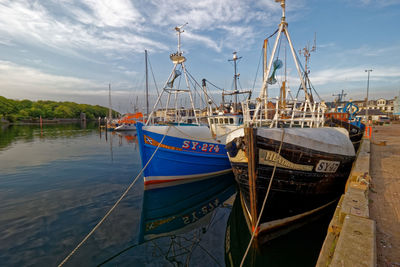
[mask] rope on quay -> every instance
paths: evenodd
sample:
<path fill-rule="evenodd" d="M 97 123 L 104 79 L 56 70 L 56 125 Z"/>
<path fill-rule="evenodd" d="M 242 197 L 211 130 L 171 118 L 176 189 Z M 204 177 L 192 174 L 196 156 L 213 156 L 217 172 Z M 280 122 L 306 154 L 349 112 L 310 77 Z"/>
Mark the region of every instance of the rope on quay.
<path fill-rule="evenodd" d="M 256 232 L 260 222 L 261 216 L 265 207 L 266 201 L 268 197 L 272 184 L 272 182 L 274 178 L 275 173 L 278 161 L 278 160 L 276 157 L 274 164 L 273 172 L 272 173 L 268 187 L 266 195 L 264 199 L 262 207 L 260 213 L 260 215 L 255 226 L 250 240 L 245 253 L 242 259 L 240 266 L 241 267 L 243 266 L 245 259 L 249 251 L 250 247 L 252 243 Z M 278 155 L 280 155 L 281 150 L 284 138 L 285 131 L 283 127 L 282 129 L 282 134 L 281 141 L 278 152 Z"/>
<path fill-rule="evenodd" d="M 70 253 L 58 266 L 59 267 L 63 266 L 70 258 L 87 240 L 100 226 L 111 213 L 118 205 L 125 196 L 136 182 L 151 161 L 161 145 L 169 131 L 170 127 L 169 127 L 152 155 L 146 164 L 125 191 L 121 196 L 111 208 L 105 215 L 97 224 L 83 239 Z"/>

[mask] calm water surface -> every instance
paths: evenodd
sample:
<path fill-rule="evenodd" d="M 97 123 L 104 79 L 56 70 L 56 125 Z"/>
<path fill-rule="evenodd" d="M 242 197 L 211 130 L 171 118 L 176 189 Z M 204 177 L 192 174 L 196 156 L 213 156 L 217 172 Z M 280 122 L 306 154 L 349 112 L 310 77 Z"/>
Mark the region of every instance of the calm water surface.
<path fill-rule="evenodd" d="M 97 127 L 93 124 L 81 125 L 45 125 L 42 132 L 38 126 L 3 126 L 0 130 L 0 266 L 57 266 L 107 212 L 142 168 L 134 132 L 119 134 L 100 135 Z M 140 178 L 137 183 L 105 222 L 71 258 L 65 266 L 95 266 L 103 263 L 108 266 L 225 266 L 225 234 L 232 207 L 228 206 L 216 208 L 196 228 L 176 235 L 162 237 L 138 245 L 143 201 L 143 182 Z M 257 265 L 280 266 L 314 266 L 326 231 L 328 220 L 326 218 L 282 238 L 260 250 L 264 256 L 255 261 Z M 234 237 L 230 237 L 230 242 L 235 242 Z M 239 244 L 244 247 L 248 244 Z"/>

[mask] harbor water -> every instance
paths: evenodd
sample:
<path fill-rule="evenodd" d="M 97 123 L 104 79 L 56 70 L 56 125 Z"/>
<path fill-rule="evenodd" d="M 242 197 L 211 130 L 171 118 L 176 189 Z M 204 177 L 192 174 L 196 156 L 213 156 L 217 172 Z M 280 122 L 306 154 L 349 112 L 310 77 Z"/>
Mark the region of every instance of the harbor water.
<path fill-rule="evenodd" d="M 2 126 L 0 133 L 0 266 L 56 266 L 70 253 L 108 211 L 141 170 L 140 159 L 135 132 L 111 133 L 100 132 L 96 124 L 44 125 L 42 130 L 38 125 L 26 126 Z M 250 236 L 235 236 L 232 231 L 227 236 L 227 229 L 239 229 L 238 233 L 248 233 L 247 227 L 233 209 L 232 205 L 217 205 L 216 198 L 210 203 L 199 205 L 190 218 L 191 222 L 198 221 L 186 230 L 174 231 L 149 238 L 143 238 L 142 232 L 147 226 L 142 223 L 145 212 L 143 179 L 139 178 L 137 182 L 118 206 L 98 229 L 69 260 L 65 266 L 221 266 L 237 265 L 237 259 L 241 259 Z M 263 247 L 254 248 L 245 265 L 250 266 L 315 266 L 331 215 L 328 215 L 269 243 Z M 236 247 L 230 256 L 226 253 L 228 248 Z M 190 220 L 181 214 L 185 223 Z M 199 211 L 203 211 L 204 217 L 199 216 Z M 233 193 L 236 187 L 232 183 Z"/>

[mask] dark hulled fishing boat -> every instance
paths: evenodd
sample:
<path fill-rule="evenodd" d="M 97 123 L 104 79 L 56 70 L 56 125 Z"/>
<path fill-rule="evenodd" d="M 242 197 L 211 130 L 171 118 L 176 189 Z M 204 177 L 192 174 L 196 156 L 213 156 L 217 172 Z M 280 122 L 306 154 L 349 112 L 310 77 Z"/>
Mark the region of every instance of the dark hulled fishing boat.
<path fill-rule="evenodd" d="M 346 130 L 339 128 L 261 128 L 248 128 L 236 132 L 238 137 L 231 136 L 232 141 L 228 150 L 235 178 L 241 192 L 243 209 L 248 216 L 249 228 L 253 231 L 258 218 L 261 217 L 258 232 L 263 234 L 258 240 L 265 241 L 288 231 L 297 225 L 290 225 L 294 223 L 299 225 L 310 216 L 312 216 L 334 202 L 341 195 L 355 157 L 355 152 Z M 270 182 L 271 187 L 265 207 L 261 212 Z"/>
<path fill-rule="evenodd" d="M 365 125 L 361 122 L 361 118 L 356 118 L 355 114 L 356 115 L 359 110 L 358 106 L 354 104 L 354 103 L 350 101 L 344 107 L 340 108 L 336 108 L 336 111 L 334 112 L 325 113 L 326 120 L 325 123 L 326 126 L 335 127 L 341 127 L 345 129 L 349 132 L 349 137 L 352 142 L 356 152 L 357 152 L 364 134 L 365 129 Z"/>
<path fill-rule="evenodd" d="M 312 95 L 307 69 L 302 71 L 290 38 L 285 17 L 285 1 L 281 0 L 282 16 L 277 35 L 268 66 L 267 65 L 262 89 L 259 98 L 252 104 L 250 100 L 243 103 L 243 110 L 245 129 L 239 129 L 228 135 L 226 148 L 228 152 L 233 171 L 242 197 L 241 202 L 250 231 L 255 234 L 260 242 L 267 241 L 300 225 L 306 220 L 336 201 L 342 193 L 353 162 L 355 158 L 355 151 L 348 132 L 344 129 L 339 127 L 324 127 L 325 119 L 324 115 L 326 107 L 323 101 L 317 102 Z M 282 82 L 280 98 L 268 98 L 268 84 L 273 85 L 277 80 L 274 76 L 277 70 L 282 67 L 282 62 L 277 58 L 277 47 L 283 34 L 287 39 L 300 80 L 300 88 L 304 95 L 304 101 L 286 96 L 286 80 Z"/>

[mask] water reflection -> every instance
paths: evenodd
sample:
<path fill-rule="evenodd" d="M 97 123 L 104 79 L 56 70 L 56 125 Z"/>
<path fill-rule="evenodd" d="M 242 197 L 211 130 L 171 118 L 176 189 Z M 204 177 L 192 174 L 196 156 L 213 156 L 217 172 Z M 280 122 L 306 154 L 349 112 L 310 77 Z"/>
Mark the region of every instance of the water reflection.
<path fill-rule="evenodd" d="M 39 126 L 15 126 L 3 128 L 0 132 L 0 266 L 23 266 L 27 265 L 50 266 L 59 264 L 104 215 L 119 197 L 141 168 L 139 152 L 136 148 L 136 132 L 108 133 L 107 143 L 103 131 L 101 139 L 97 125 L 88 123 L 85 130 L 80 124 L 66 125 L 44 125 L 42 138 Z M 241 206 L 235 202 L 233 209 L 220 204 L 235 191 L 232 178 L 205 181 L 164 188 L 145 188 L 141 178 L 117 208 L 87 242 L 73 256 L 66 266 L 92 266 L 101 263 L 111 266 L 169 266 L 173 265 L 210 266 L 238 265 L 250 238 L 244 219 L 240 219 Z M 311 266 L 315 264 L 327 227 L 327 220 L 317 222 L 251 251 L 246 262 L 247 266 Z"/>
<path fill-rule="evenodd" d="M 57 265 L 90 230 L 115 202 L 134 176 L 141 169 L 139 156 L 131 144 L 124 142 L 122 146 L 118 146 L 118 135 L 111 136 L 114 161 L 109 159 L 110 145 L 99 138 L 97 126 L 88 123 L 83 130 L 80 124 L 66 125 L 43 125 L 43 137 L 40 137 L 40 126 L 16 126 L 6 127 L 1 131 L 0 172 L 0 266 L 23 266 L 27 265 L 46 266 Z M 137 240 L 144 182 L 139 182 L 102 226 L 74 256 L 66 266 L 85 266 L 97 264 L 110 254 L 120 250 L 133 241 Z"/>
<path fill-rule="evenodd" d="M 146 264 L 150 261 L 155 265 L 162 265 L 168 262 L 174 266 L 205 266 L 207 262 L 213 266 L 223 265 L 223 234 L 225 230 L 226 220 L 230 210 L 223 206 L 224 201 L 236 193 L 232 174 L 217 178 L 160 188 L 146 186 L 143 196 L 143 206 L 141 214 L 141 220 L 138 245 L 132 247 L 135 254 L 144 249 L 146 251 L 137 264 L 141 263 Z M 116 254 L 104 263 L 111 262 L 115 264 Z M 129 249 L 116 253 L 118 257 Z"/>
<path fill-rule="evenodd" d="M 278 238 L 272 240 L 262 245 L 258 245 L 255 241 L 251 246 L 243 266 L 315 266 L 326 232 L 331 217 L 333 206 L 332 209 L 323 214 L 312 222 L 300 228 Z M 240 195 L 237 194 L 234 204 L 227 223 L 225 241 L 225 256 L 226 266 L 240 266 L 241 262 L 251 238 L 251 234 L 247 224 L 240 200 Z"/>
<path fill-rule="evenodd" d="M 42 129 L 39 125 L 2 125 L 0 131 L 0 150 L 3 150 L 17 142 L 21 141 L 24 142 L 30 142 L 38 138 L 53 139 L 57 139 L 61 137 L 69 138 L 73 138 L 86 135 L 91 134 L 92 131 L 97 129 L 97 125 L 93 122 L 81 124 L 82 123 L 66 124 L 51 124 L 43 125 Z"/>

